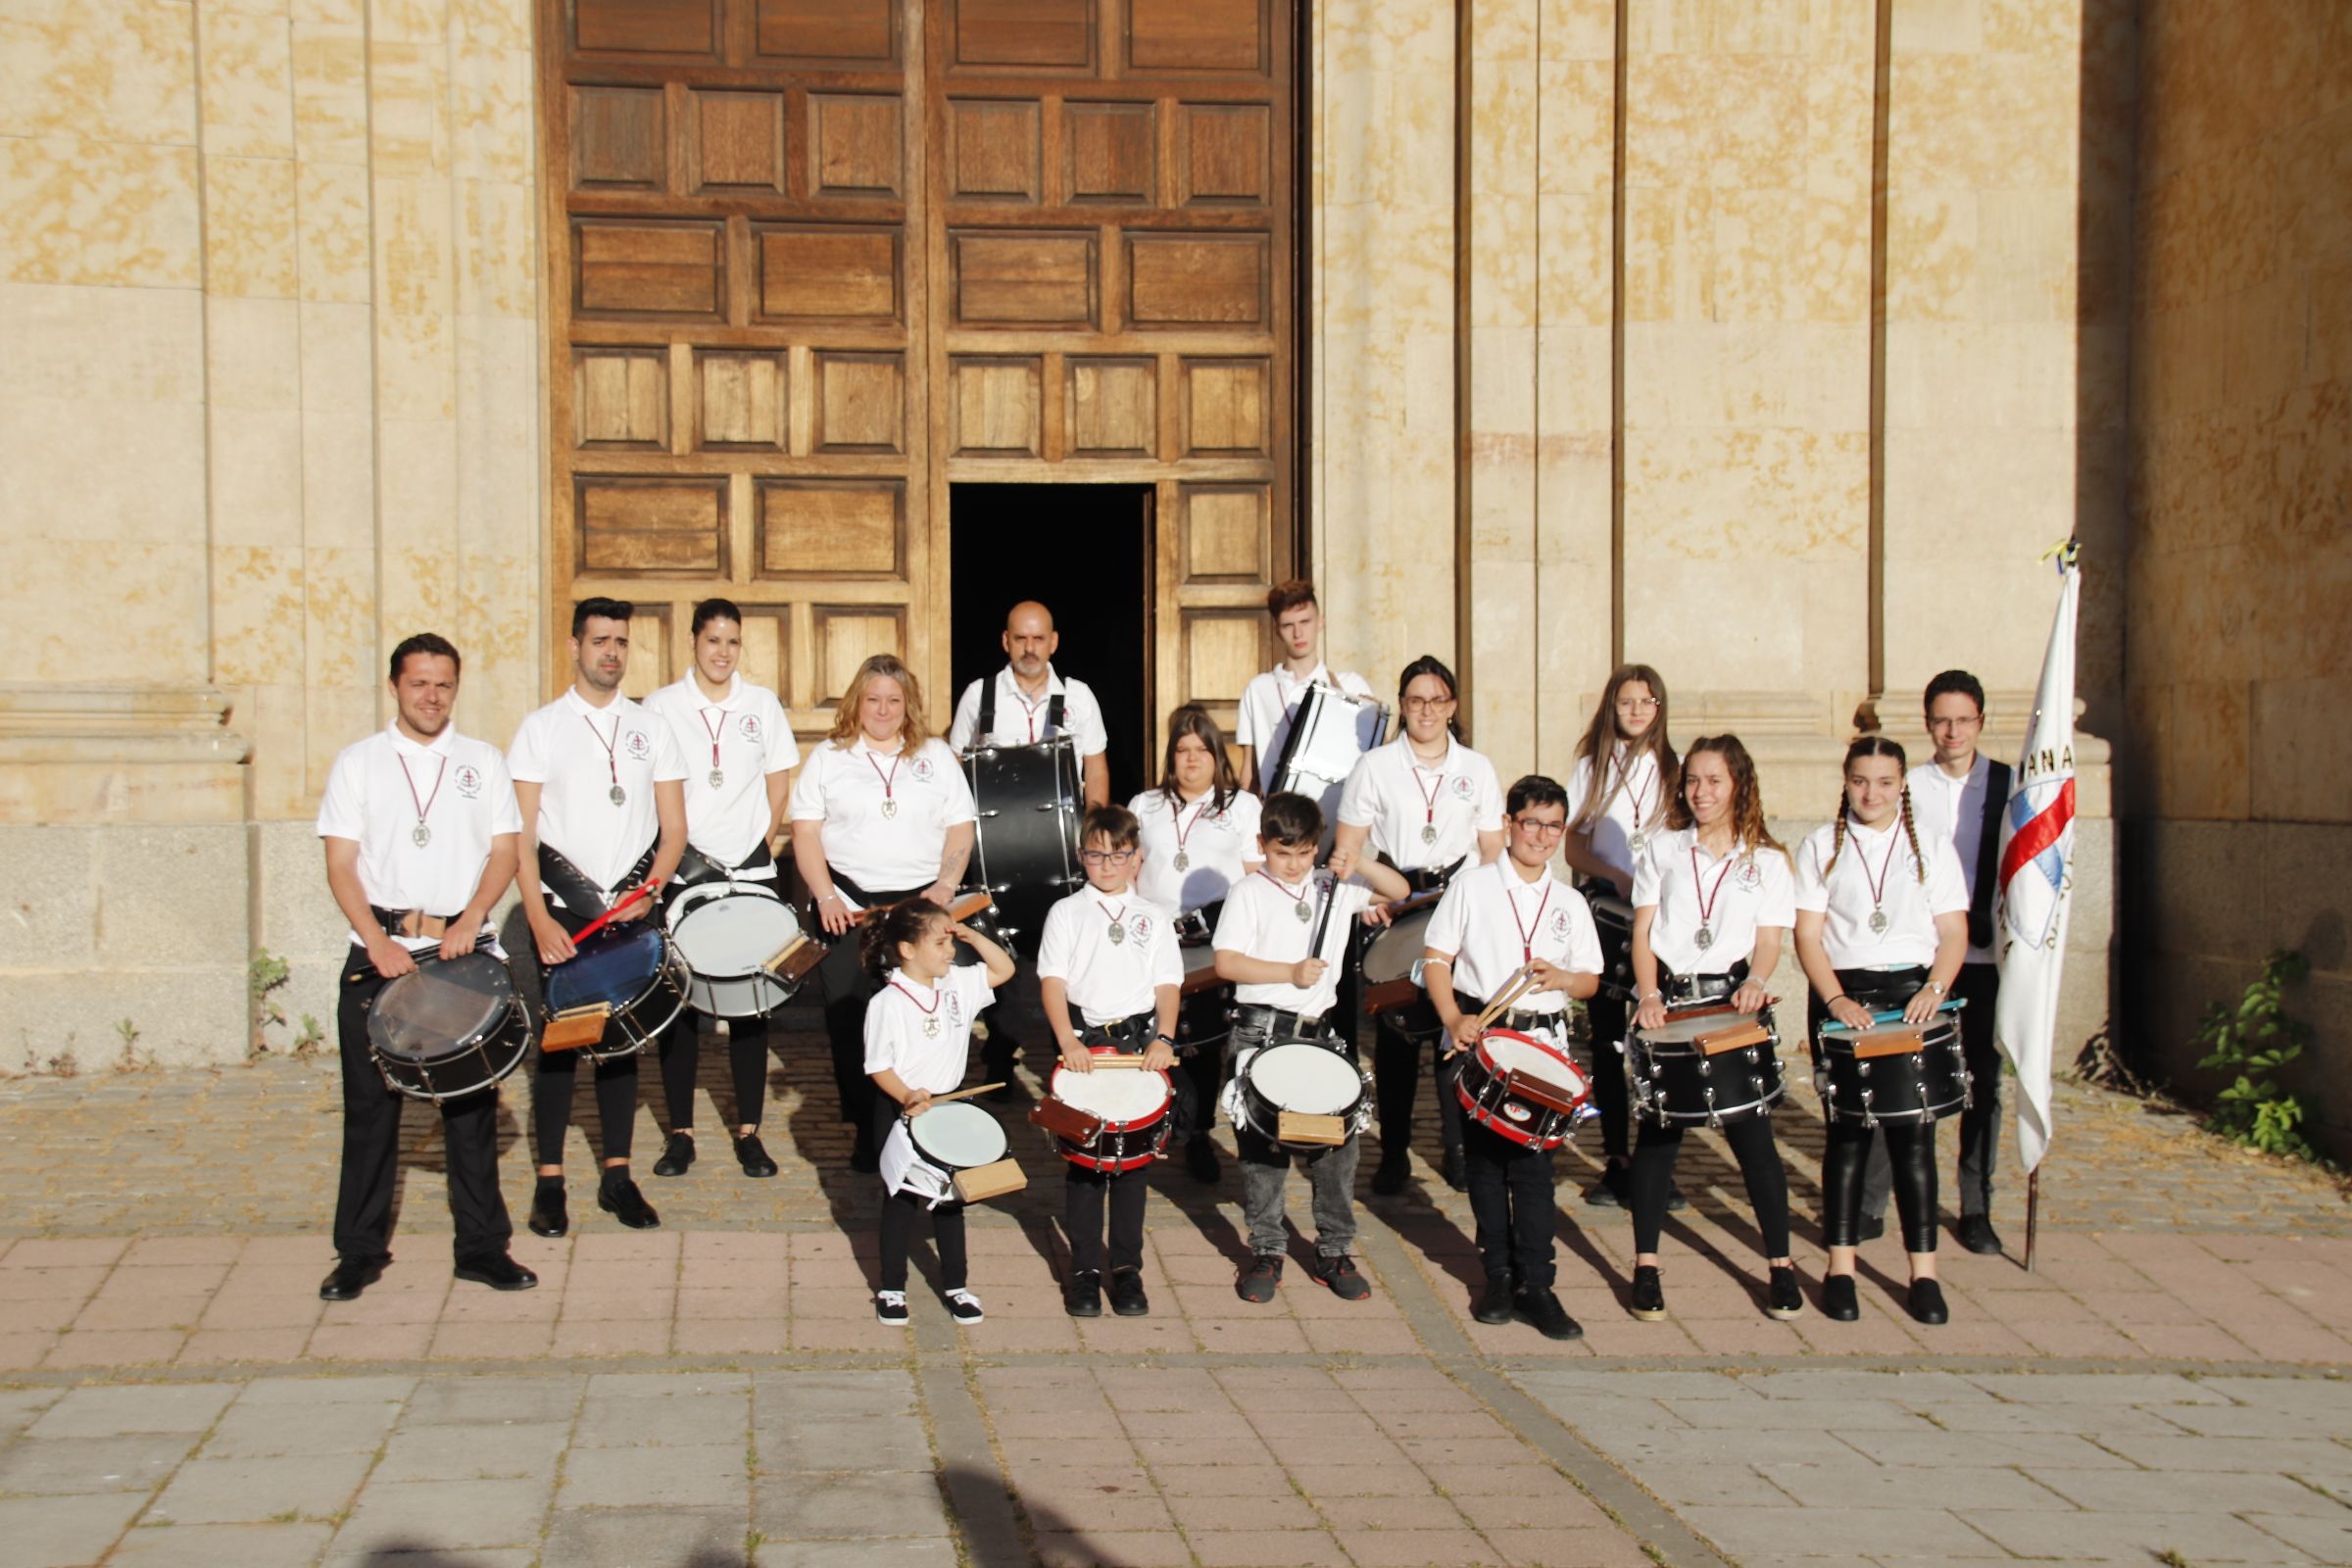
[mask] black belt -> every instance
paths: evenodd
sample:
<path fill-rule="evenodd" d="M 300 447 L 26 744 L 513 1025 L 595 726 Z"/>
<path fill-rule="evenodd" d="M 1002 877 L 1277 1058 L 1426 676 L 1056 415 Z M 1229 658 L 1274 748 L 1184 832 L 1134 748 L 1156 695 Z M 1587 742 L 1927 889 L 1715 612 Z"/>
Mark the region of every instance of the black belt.
<path fill-rule="evenodd" d="M 1220 899 L 1194 910 L 1181 913 L 1176 917 L 1175 930 L 1180 946 L 1195 947 L 1207 945 L 1212 941 L 1224 901 Z"/>
<path fill-rule="evenodd" d="M 1469 861 L 1469 856 L 1446 867 L 1424 867 L 1409 870 L 1398 866 L 1385 852 L 1376 852 L 1375 859 L 1395 871 L 1406 881 L 1413 894 L 1445 890 L 1452 877 Z"/>
<path fill-rule="evenodd" d="M 419 938 L 440 936 L 447 926 L 457 923 L 463 914 L 435 915 L 416 910 L 389 908 L 370 905 L 370 910 L 386 935 L 397 938 Z M 438 921 L 442 930 L 424 930 L 423 924 Z M 417 929 L 404 930 L 403 926 L 414 918 L 417 923 Z"/>
<path fill-rule="evenodd" d="M 1102 1046 L 1126 1054 L 1141 1054 L 1147 1052 L 1156 1036 L 1156 1012 L 1141 1012 L 1105 1025 L 1083 1024 L 1077 1032 L 1081 1044 L 1091 1049 Z"/>
<path fill-rule="evenodd" d="M 1512 1029 L 1524 1033 L 1536 1029 L 1552 1027 L 1562 1023 L 1562 1012 L 1544 1012 L 1519 1008 L 1506 1008 L 1490 1019 L 1488 1027 Z M 1457 990 L 1454 994 L 1458 1009 L 1474 1018 L 1484 1011 L 1487 1003 Z"/>
<path fill-rule="evenodd" d="M 1748 977 L 1749 967 L 1745 960 L 1740 960 L 1728 973 L 1684 975 L 1661 969 L 1658 985 L 1662 1000 L 1671 1004 L 1721 1000 L 1730 998 Z"/>
<path fill-rule="evenodd" d="M 1931 973 L 1927 966 L 1914 965 L 1890 969 L 1837 969 L 1836 976 L 1848 998 L 1873 1010 L 1890 1006 L 1901 1006 L 1926 983 Z"/>
<path fill-rule="evenodd" d="M 1293 1035 L 1318 1038 L 1322 1031 L 1323 1014 L 1305 1014 L 1293 1010 L 1272 1008 L 1261 1004 L 1239 1004 L 1228 1014 L 1235 1024 L 1257 1027 L 1262 1035 L 1269 1038 L 1279 1035 Z"/>

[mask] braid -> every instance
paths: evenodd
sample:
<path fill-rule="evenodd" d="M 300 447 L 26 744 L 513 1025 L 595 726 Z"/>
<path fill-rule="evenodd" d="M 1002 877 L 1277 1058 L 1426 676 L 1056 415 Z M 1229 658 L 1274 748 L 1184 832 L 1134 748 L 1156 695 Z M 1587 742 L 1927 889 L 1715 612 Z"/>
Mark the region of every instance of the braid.
<path fill-rule="evenodd" d="M 1915 869 L 1918 882 L 1923 888 L 1927 881 L 1924 859 L 1916 833 L 1911 794 L 1907 782 L 1903 786 L 1900 810 L 1902 823 L 1915 863 Z"/>
<path fill-rule="evenodd" d="M 1823 878 L 1826 883 L 1841 853 L 1846 834 L 1847 807 L 1845 792 L 1841 789 L 1834 819 L 1833 851 L 1829 859 L 1823 868 Z"/>

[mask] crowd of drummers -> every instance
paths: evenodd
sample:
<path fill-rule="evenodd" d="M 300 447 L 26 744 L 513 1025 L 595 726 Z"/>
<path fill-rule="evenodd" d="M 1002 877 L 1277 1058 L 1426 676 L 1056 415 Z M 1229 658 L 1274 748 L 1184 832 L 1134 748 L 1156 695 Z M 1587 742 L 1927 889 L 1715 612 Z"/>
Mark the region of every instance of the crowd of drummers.
<path fill-rule="evenodd" d="M 681 1177 L 699 1157 L 694 1094 L 704 1032 L 724 1036 L 734 1093 L 728 1143 L 744 1177 L 766 1177 L 767 1015 L 805 990 L 820 1005 L 853 1166 L 881 1187 L 877 1317 L 906 1323 L 909 1243 L 929 1216 L 945 1311 L 963 1325 L 985 1318 L 966 1272 L 964 1209 L 1023 1185 L 1003 1116 L 1024 1060 L 1044 1076 L 1028 1120 L 1063 1158 L 1069 1314 L 1148 1314 L 1141 1261 L 1150 1167 L 1166 1156 L 1203 1185 L 1226 1179 L 1212 1127 L 1231 1123 L 1250 1251 L 1235 1282 L 1243 1300 L 1268 1302 L 1284 1283 L 1289 1172 L 1305 1177 L 1310 1283 L 1349 1301 L 1371 1294 L 1352 1258 L 1359 1152 L 1376 1136 L 1375 1194 L 1404 1190 L 1415 1101 L 1431 1079 L 1443 1137 L 1439 1178 L 1468 1195 L 1485 1280 L 1473 1315 L 1571 1340 L 1583 1332 L 1554 1294 L 1554 1150 L 1594 1121 L 1604 1168 L 1583 1202 L 1630 1210 L 1637 1250 L 1632 1314 L 1666 1315 L 1660 1241 L 1686 1131 L 1716 1129 L 1740 1164 L 1763 1251 L 1762 1306 L 1779 1319 L 1804 1311 L 1772 1116 L 1785 1085 L 1771 978 L 1790 938 L 1808 988 L 1804 1044 L 1824 1109 L 1822 1311 L 1856 1318 L 1856 1247 L 1881 1234 L 1891 1195 L 1909 1262 L 1911 1315 L 1939 1324 L 1937 1121 L 1958 1118 L 1958 1242 L 1997 1253 L 1987 1213 L 1998 1130 L 1989 893 L 2009 771 L 1977 752 L 1984 697 L 1966 672 L 1939 674 L 1923 697 L 1931 756 L 1917 767 L 1883 734 L 1850 745 L 1835 818 L 1789 849 L 1773 838 L 1748 751 L 1730 733 L 1671 744 L 1666 683 L 1646 664 L 1612 671 L 1565 779 L 1502 776 L 1461 739 L 1453 672 L 1428 656 L 1405 666 L 1389 703 L 1359 676 L 1327 669 L 1313 588 L 1290 581 L 1268 595 L 1281 662 L 1248 683 L 1231 737 L 1198 705 L 1170 714 L 1159 781 L 1123 807 L 1108 801 L 1106 714 L 1084 683 L 1057 675 L 1050 612 L 1025 602 L 1006 616 L 1004 668 L 964 689 L 943 736 L 910 670 L 887 655 L 859 666 L 827 737 L 803 755 L 775 694 L 741 677 L 743 612 L 723 599 L 695 608 L 690 672 L 639 703 L 623 695 L 632 607 L 600 598 L 573 607 L 568 690 L 525 718 L 505 753 L 455 728 L 461 653 L 427 632 L 390 656 L 394 721 L 339 754 L 318 812 L 331 892 L 352 929 L 338 1010 L 345 1120 L 328 1301 L 358 1298 L 387 1266 L 401 1103 L 428 1100 L 443 1116 L 457 1278 L 526 1290 L 495 1166 L 495 1084 L 527 1063 L 536 1177 L 527 1225 L 547 1238 L 572 1227 L 564 1146 L 582 1062 L 595 1081 L 598 1208 L 630 1229 L 661 1223 L 631 1167 L 641 1061 L 659 1062 L 668 1123 L 654 1176 Z M 512 887 L 518 897 L 505 951 L 490 919 Z M 1005 1015 L 1043 1019 L 1052 1039 L 1018 1040 Z"/>

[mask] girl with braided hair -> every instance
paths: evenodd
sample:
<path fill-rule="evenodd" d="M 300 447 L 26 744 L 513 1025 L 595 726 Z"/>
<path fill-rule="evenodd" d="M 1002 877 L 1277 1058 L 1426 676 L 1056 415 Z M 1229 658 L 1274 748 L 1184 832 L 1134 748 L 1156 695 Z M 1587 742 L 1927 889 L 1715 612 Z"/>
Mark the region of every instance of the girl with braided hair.
<path fill-rule="evenodd" d="M 1808 834 L 1795 855 L 1795 937 L 1798 956 L 1811 988 L 1808 1039 L 1831 1020 L 1857 1030 L 1870 1027 L 1875 1011 L 1897 1009 L 1912 1024 L 1932 1020 L 1947 995 L 1966 954 L 1968 897 L 1959 859 L 1948 841 L 1922 846 L 1913 817 L 1901 746 L 1874 733 L 1849 746 L 1837 820 Z M 1936 1275 L 1937 1187 L 1934 1122 L 1865 1124 L 1832 1118 L 1828 1124 L 1822 1183 L 1825 1238 L 1830 1251 L 1823 1293 L 1824 1312 L 1836 1321 L 1858 1317 L 1854 1276 L 1864 1201 L 1864 1177 L 1875 1136 L 1883 1133 L 1910 1265 L 1909 1310 L 1923 1324 L 1949 1319 Z"/>

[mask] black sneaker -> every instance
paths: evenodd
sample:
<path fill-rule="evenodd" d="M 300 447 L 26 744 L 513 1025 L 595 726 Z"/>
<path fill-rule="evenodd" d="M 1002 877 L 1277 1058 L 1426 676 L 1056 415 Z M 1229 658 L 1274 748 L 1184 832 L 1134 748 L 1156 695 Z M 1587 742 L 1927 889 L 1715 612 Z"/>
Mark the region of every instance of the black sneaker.
<path fill-rule="evenodd" d="M 1403 1151 L 1385 1152 L 1372 1178 L 1371 1188 L 1374 1194 L 1381 1196 L 1395 1196 L 1401 1193 L 1409 1177 L 1409 1155 Z"/>
<path fill-rule="evenodd" d="M 1262 1304 L 1271 1300 L 1278 1292 L 1284 1267 L 1284 1259 L 1280 1254 L 1259 1253 L 1241 1271 L 1236 1288 L 1240 1298 L 1254 1304 Z"/>
<path fill-rule="evenodd" d="M 1065 1284 L 1063 1295 L 1065 1312 L 1072 1317 L 1095 1318 L 1102 1315 L 1102 1281 L 1099 1271 L 1075 1272 Z"/>
<path fill-rule="evenodd" d="M 778 1168 L 756 1132 L 740 1136 L 734 1142 L 734 1151 L 743 1174 L 748 1178 L 769 1178 L 778 1175 Z"/>
<path fill-rule="evenodd" d="M 1629 1179 L 1626 1167 L 1619 1165 L 1606 1166 L 1600 1179 L 1584 1193 L 1584 1200 L 1588 1205 L 1605 1207 L 1626 1207 Z"/>
<path fill-rule="evenodd" d="M 1504 1275 L 1490 1276 L 1485 1289 L 1474 1304 L 1472 1314 L 1475 1320 L 1483 1324 L 1500 1325 L 1512 1322 L 1514 1293 L 1509 1278 Z"/>
<path fill-rule="evenodd" d="M 1956 1237 L 1960 1245 L 1971 1253 L 1984 1255 L 1999 1255 L 2003 1250 L 2003 1243 L 1984 1214 L 1961 1215 L 1956 1228 Z"/>
<path fill-rule="evenodd" d="M 1584 1332 L 1581 1326 L 1567 1311 L 1550 1288 L 1521 1290 L 1514 1298 L 1513 1305 L 1519 1313 L 1526 1315 L 1546 1338 L 1561 1341 L 1580 1340 Z"/>
<path fill-rule="evenodd" d="M 1827 1317 L 1834 1321 L 1850 1322 L 1858 1319 L 1859 1311 L 1855 1278 L 1851 1275 L 1827 1275 L 1823 1281 L 1823 1309 Z"/>
<path fill-rule="evenodd" d="M 1111 1308 L 1115 1315 L 1127 1317 L 1147 1315 L 1150 1310 L 1149 1300 L 1141 1282 L 1140 1269 L 1127 1268 L 1113 1271 L 1109 1289 Z"/>
<path fill-rule="evenodd" d="M 1346 1253 L 1327 1255 L 1318 1253 L 1308 1268 L 1309 1277 L 1329 1288 L 1335 1296 L 1344 1300 L 1356 1301 L 1368 1298 L 1371 1294 L 1370 1285 L 1353 1263 L 1351 1257 Z"/>
<path fill-rule="evenodd" d="M 1787 1320 L 1801 1315 L 1804 1309 L 1804 1300 L 1796 1268 L 1791 1264 L 1774 1266 L 1770 1269 L 1767 1313 L 1776 1319 Z"/>
<path fill-rule="evenodd" d="M 1654 1266 L 1637 1266 L 1634 1276 L 1630 1307 L 1633 1317 L 1642 1321 L 1659 1321 L 1667 1316 L 1660 1269 Z"/>
<path fill-rule="evenodd" d="M 984 1321 L 984 1310 L 980 1298 L 968 1289 L 958 1288 L 945 1292 L 945 1300 L 954 1319 L 957 1324 L 967 1326 L 976 1325 Z"/>
<path fill-rule="evenodd" d="M 1221 1164 L 1212 1141 L 1206 1134 L 1195 1136 L 1188 1140 L 1185 1152 L 1188 1172 L 1195 1181 L 1205 1185 L 1217 1183 L 1221 1175 Z"/>
<path fill-rule="evenodd" d="M 875 1298 L 875 1309 L 877 1320 L 886 1326 L 905 1327 L 909 1321 L 906 1294 L 903 1291 L 877 1291 Z"/>
<path fill-rule="evenodd" d="M 662 1153 L 652 1169 L 656 1176 L 667 1178 L 683 1175 L 694 1162 L 696 1155 L 696 1143 L 692 1133 L 683 1131 L 673 1131 L 666 1138 Z"/>

